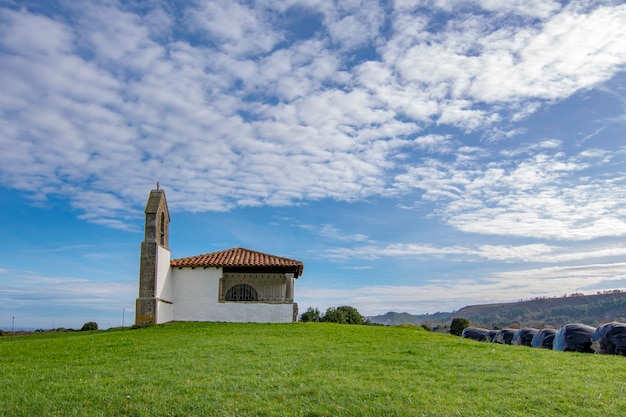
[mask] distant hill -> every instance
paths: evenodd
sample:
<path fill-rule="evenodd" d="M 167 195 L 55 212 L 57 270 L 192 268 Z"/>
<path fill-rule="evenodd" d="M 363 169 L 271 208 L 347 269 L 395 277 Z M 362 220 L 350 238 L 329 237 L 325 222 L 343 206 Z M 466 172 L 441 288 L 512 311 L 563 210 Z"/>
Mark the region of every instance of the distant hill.
<path fill-rule="evenodd" d="M 550 298 L 541 298 L 511 303 L 486 304 L 467 306 L 453 313 L 440 312 L 432 314 L 419 315 L 391 312 L 382 315 L 367 317 L 374 323 L 389 325 L 412 324 L 436 327 L 448 325 L 453 318 L 460 317 L 467 318 L 473 325 L 485 327 L 504 327 L 515 325 L 522 327 L 559 327 L 569 323 L 579 322 L 594 326 L 610 321 L 619 321 L 626 322 L 626 292 L 615 290 L 593 295 L 573 294 L 567 296 Z"/>
<path fill-rule="evenodd" d="M 486 327 L 500 327 L 517 324 L 521 327 L 542 327 L 549 326 L 560 327 L 571 322 L 579 322 L 594 326 L 610 321 L 626 321 L 626 293 L 617 290 L 599 294 L 591 295 L 574 294 L 562 297 L 536 299 L 514 303 L 489 304 L 469 306 L 463 308 L 452 314 L 450 318 L 464 317 L 474 324 Z"/>
<path fill-rule="evenodd" d="M 413 324 L 420 325 L 424 324 L 430 327 L 437 326 L 450 321 L 451 312 L 438 312 L 433 314 L 415 315 L 408 313 L 389 312 L 382 315 L 366 317 L 372 322 L 377 324 L 390 325 Z"/>

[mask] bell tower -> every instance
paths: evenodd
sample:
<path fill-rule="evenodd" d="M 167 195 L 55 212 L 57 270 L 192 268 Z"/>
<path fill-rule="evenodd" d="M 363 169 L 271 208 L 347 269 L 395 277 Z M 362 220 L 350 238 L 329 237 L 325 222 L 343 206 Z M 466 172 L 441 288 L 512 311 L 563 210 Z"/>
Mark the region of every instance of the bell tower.
<path fill-rule="evenodd" d="M 159 186 L 157 181 L 157 188 L 150 192 L 145 210 L 145 229 L 144 240 L 141 244 L 139 283 L 139 296 L 136 301 L 136 317 L 135 324 L 139 326 L 159 323 L 167 320 L 159 320 L 158 313 L 160 301 L 171 304 L 171 302 L 161 299 L 165 287 L 165 283 L 168 276 L 170 259 L 169 240 L 169 226 L 170 218 L 164 191 Z"/>

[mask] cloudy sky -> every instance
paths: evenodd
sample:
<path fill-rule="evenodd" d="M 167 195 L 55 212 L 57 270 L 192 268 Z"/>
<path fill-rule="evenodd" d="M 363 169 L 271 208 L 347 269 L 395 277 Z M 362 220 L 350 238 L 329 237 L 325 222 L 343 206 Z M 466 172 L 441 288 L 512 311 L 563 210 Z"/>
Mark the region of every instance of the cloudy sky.
<path fill-rule="evenodd" d="M 170 244 L 175 259 L 239 246 L 303 261 L 306 270 L 295 286 L 299 308 L 352 305 L 368 316 L 393 311 L 420 313 L 456 310 L 466 305 L 626 288 L 626 4 L 622 1 L 479 0 L 351 1 L 310 0 L 258 1 L 0 1 L 0 328 L 19 327 L 79 327 L 88 320 L 105 327 L 133 323 L 145 201 L 158 180 L 167 195 L 172 218 Z"/>

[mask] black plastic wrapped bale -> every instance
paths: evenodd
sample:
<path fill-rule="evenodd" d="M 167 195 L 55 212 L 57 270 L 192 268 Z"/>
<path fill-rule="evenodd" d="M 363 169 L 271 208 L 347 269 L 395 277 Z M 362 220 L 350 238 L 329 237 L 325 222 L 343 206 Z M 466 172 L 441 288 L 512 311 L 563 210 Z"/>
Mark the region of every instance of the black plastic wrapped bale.
<path fill-rule="evenodd" d="M 479 341 L 486 341 L 486 335 L 488 331 L 487 329 L 480 328 L 468 327 L 463 330 L 461 337 Z"/>
<path fill-rule="evenodd" d="M 592 337 L 591 349 L 597 353 L 604 354 L 609 354 L 626 356 L 626 323 L 612 322 L 603 325 L 596 329 Z"/>
<path fill-rule="evenodd" d="M 553 344 L 555 336 L 557 332 L 555 329 L 551 329 L 543 329 L 538 332 L 533 338 L 531 343 L 531 347 L 536 348 L 553 349 Z"/>
<path fill-rule="evenodd" d="M 572 351 L 577 352 L 592 353 L 591 344 L 591 340 L 596 329 L 590 326 L 582 324 L 568 324 L 558 330 L 555 336 L 553 344 L 553 350 L 562 351 Z"/>
<path fill-rule="evenodd" d="M 526 346 L 530 347 L 532 342 L 533 337 L 540 331 L 534 328 L 523 328 L 518 330 L 517 330 L 512 339 L 511 344 L 516 345 Z"/>
<path fill-rule="evenodd" d="M 494 339 L 498 331 L 496 330 L 489 330 L 485 336 L 486 341 L 490 342 L 494 342 Z"/>
<path fill-rule="evenodd" d="M 517 330 L 515 329 L 500 329 L 496 334 L 494 338 L 494 342 L 497 343 L 510 345 L 513 338 Z"/>

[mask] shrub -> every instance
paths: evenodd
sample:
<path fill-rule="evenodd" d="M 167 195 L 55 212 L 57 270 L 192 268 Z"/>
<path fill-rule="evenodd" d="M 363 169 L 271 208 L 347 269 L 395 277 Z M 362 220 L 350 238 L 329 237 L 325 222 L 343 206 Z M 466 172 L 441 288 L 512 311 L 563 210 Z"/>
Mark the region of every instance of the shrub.
<path fill-rule="evenodd" d="M 300 317 L 300 321 L 303 322 L 319 322 L 320 320 L 320 312 L 317 308 L 309 307 L 306 312 L 302 313 Z"/>
<path fill-rule="evenodd" d="M 328 322 L 344 324 L 363 324 L 363 317 L 356 308 L 349 306 L 341 306 L 336 308 L 332 307 L 328 308 L 324 316 L 320 321 Z"/>
<path fill-rule="evenodd" d="M 346 320 L 348 324 L 359 324 L 357 325 L 363 324 L 363 317 L 358 311 L 356 308 L 349 306 L 341 306 L 336 309 L 344 311 L 346 315 Z"/>
<path fill-rule="evenodd" d="M 340 310 L 334 307 L 329 307 L 326 311 L 325 315 L 323 316 L 322 321 L 327 322 L 343 324 L 347 324 L 347 320 L 346 313 L 342 310 Z"/>
<path fill-rule="evenodd" d="M 81 331 L 87 331 L 98 330 L 98 326 L 96 322 L 88 322 L 84 324 L 80 330 Z"/>
<path fill-rule="evenodd" d="M 470 326 L 470 323 L 468 319 L 464 318 L 454 318 L 451 323 L 450 328 L 450 334 L 458 336 L 461 336 L 464 329 Z"/>

